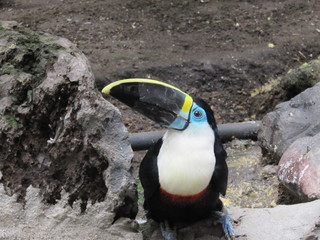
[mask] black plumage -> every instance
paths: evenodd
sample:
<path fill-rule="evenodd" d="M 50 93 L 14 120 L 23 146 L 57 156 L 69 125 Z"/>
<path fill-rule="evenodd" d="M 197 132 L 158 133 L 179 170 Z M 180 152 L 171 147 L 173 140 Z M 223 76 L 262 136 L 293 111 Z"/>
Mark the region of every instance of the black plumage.
<path fill-rule="evenodd" d="M 162 139 L 161 139 L 149 149 L 140 166 L 139 176 L 144 190 L 144 195 L 145 199 L 144 206 L 147 212 L 147 217 L 153 219 L 158 222 L 163 222 L 167 221 L 171 226 L 175 226 L 178 224 L 189 224 L 208 217 L 211 216 L 214 211 L 221 211 L 223 206 L 222 202 L 219 198 L 220 194 L 225 195 L 227 187 L 228 171 L 226 160 L 226 153 L 218 134 L 217 127 L 213 112 L 208 104 L 201 99 L 194 99 L 194 102 L 199 106 L 204 109 L 207 115 L 207 120 L 215 134 L 214 152 L 216 159 L 216 163 L 212 177 L 209 184 L 206 189 L 196 196 L 185 197 L 175 196 L 169 196 L 161 189 L 159 181 L 157 162 L 157 158 L 162 144 Z"/>

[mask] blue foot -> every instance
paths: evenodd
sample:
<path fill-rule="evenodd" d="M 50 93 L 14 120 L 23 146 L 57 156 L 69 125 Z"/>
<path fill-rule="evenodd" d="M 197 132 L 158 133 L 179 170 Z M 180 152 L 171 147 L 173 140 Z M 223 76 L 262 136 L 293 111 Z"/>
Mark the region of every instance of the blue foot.
<path fill-rule="evenodd" d="M 175 227 L 173 228 L 175 229 L 171 229 L 168 223 L 167 222 L 164 222 L 160 223 L 160 228 L 162 236 L 167 240 L 176 240 L 177 238 L 177 231 Z"/>
<path fill-rule="evenodd" d="M 222 226 L 224 233 L 228 240 L 229 239 L 233 239 L 235 236 L 234 227 L 233 229 L 232 221 L 231 217 L 229 215 L 222 212 L 214 212 L 216 213 L 214 214 L 219 216 L 219 220 L 217 222 L 222 224 Z"/>

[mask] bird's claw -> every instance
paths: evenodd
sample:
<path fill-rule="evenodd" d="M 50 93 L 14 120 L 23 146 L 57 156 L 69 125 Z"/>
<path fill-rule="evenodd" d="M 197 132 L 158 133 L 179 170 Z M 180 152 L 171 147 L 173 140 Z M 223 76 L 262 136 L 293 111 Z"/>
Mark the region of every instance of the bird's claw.
<path fill-rule="evenodd" d="M 220 221 L 222 225 L 223 230 L 225 234 L 228 239 L 233 239 L 235 235 L 234 230 L 232 223 L 232 219 L 231 218 L 228 214 L 225 214 L 220 217 Z"/>
<path fill-rule="evenodd" d="M 234 239 L 235 235 L 235 232 L 232 224 L 232 220 L 230 216 L 228 214 L 221 212 L 215 212 L 215 214 L 219 216 L 219 220 L 216 221 L 219 223 L 221 223 L 225 236 L 228 239 Z"/>
<path fill-rule="evenodd" d="M 175 226 L 174 229 L 171 229 L 168 223 L 166 222 L 161 222 L 160 224 L 160 228 L 162 236 L 167 240 L 176 240 L 177 238 L 177 231 Z"/>

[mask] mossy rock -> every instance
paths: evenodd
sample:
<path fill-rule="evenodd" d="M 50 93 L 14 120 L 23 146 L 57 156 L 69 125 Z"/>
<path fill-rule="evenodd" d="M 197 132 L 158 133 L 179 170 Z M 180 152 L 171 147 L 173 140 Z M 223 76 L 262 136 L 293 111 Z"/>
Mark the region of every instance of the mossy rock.
<path fill-rule="evenodd" d="M 76 46 L 67 39 L 45 34 L 34 32 L 21 26 L 17 23 L 0 21 L 0 170 L 1 174 L 0 185 L 5 186 L 2 195 L 14 195 L 17 201 L 24 204 L 28 201 L 28 192 L 31 186 L 39 192 L 39 201 L 49 206 L 57 204 L 66 193 L 66 201 L 71 208 L 78 203 L 81 214 L 86 214 L 89 206 L 106 202 L 105 214 L 101 216 L 103 226 L 110 225 L 120 218 L 125 217 L 135 218 L 137 210 L 137 201 L 135 180 L 131 172 L 131 160 L 133 155 L 128 138 L 128 133 L 121 121 L 120 112 L 102 97 L 94 87 L 94 77 L 86 57 Z M 20 213 L 18 212 L 19 217 L 12 217 L 16 222 L 10 225 L 19 225 Z M 97 237 L 101 239 L 114 239 L 111 237 Z M 21 239 L 21 237 L 13 237 L 9 239 Z M 1 225 L 0 220 L 0 229 L 3 229 L 5 224 Z M 24 217 L 28 215 L 21 213 Z"/>
<path fill-rule="evenodd" d="M 282 89 L 286 90 L 286 91 L 289 97 L 292 97 L 298 94 L 308 88 L 313 86 L 317 83 L 320 82 L 320 59 L 316 59 L 309 62 L 305 63 L 298 68 L 296 69 L 290 70 L 283 78 L 281 82 Z"/>
<path fill-rule="evenodd" d="M 319 58 L 303 64 L 299 67 L 295 69 L 289 70 L 287 74 L 278 77 L 274 79 L 271 79 L 263 85 L 251 91 L 251 97 L 257 100 L 253 103 L 254 109 L 258 109 L 256 115 L 262 117 L 280 103 L 287 101 L 302 92 L 308 88 L 312 87 L 320 81 L 320 58 Z"/>
<path fill-rule="evenodd" d="M 0 75 L 11 74 L 17 74 L 26 73 L 37 76 L 45 75 L 45 69 L 51 64 L 58 50 L 64 49 L 63 47 L 55 43 L 47 37 L 45 35 L 33 32 L 14 23 L 10 24 L 6 22 L 0 22 Z"/>

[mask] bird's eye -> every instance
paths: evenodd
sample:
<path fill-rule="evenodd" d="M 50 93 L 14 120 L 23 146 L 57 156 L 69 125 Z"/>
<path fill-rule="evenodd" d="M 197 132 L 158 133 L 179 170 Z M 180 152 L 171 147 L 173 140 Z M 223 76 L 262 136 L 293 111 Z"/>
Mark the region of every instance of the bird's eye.
<path fill-rule="evenodd" d="M 197 110 L 197 111 L 194 112 L 194 116 L 198 118 L 202 117 L 202 112 Z"/>

